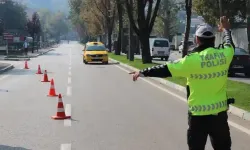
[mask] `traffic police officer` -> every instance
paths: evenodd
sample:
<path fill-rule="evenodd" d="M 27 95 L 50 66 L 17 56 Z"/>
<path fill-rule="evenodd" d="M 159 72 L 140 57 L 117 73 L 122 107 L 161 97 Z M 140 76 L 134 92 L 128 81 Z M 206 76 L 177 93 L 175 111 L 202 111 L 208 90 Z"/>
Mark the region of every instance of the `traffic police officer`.
<path fill-rule="evenodd" d="M 189 150 L 204 150 L 206 143 L 208 134 L 211 140 L 212 145 L 215 150 L 231 150 L 231 143 L 230 130 L 227 122 L 228 118 L 227 112 L 228 108 L 228 103 L 226 89 L 228 77 L 228 70 L 234 54 L 234 45 L 231 37 L 229 20 L 225 17 L 221 17 L 220 20 L 219 30 L 225 32 L 225 41 L 222 48 L 215 48 L 215 36 L 212 27 L 207 24 L 203 24 L 198 27 L 196 33 L 196 42 L 198 46 L 194 49 L 192 53 L 176 62 L 169 62 L 164 65 L 160 65 L 144 69 L 138 72 L 132 72 L 134 81 L 136 81 L 138 77 L 185 77 L 187 80 L 187 94 L 189 111 L 188 116 L 188 123 L 189 127 L 187 133 L 187 138 Z"/>

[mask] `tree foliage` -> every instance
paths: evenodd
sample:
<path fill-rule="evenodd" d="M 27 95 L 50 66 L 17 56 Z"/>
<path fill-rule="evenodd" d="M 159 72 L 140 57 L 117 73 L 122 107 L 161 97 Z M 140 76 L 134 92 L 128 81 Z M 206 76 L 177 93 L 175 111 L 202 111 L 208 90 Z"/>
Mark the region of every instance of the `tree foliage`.
<path fill-rule="evenodd" d="M 47 9 L 40 9 L 38 13 L 40 17 L 40 19 L 42 31 L 44 38 L 53 38 L 59 40 L 60 36 L 66 34 L 70 29 L 70 25 L 68 21 L 67 17 L 63 12 L 59 12 L 55 13 L 52 12 Z"/>
<path fill-rule="evenodd" d="M 126 0 L 126 6 L 129 19 L 130 23 L 133 28 L 134 32 L 139 36 L 139 39 L 141 43 L 142 49 L 142 59 L 143 63 L 150 63 L 153 61 L 152 60 L 149 47 L 149 38 L 153 28 L 155 21 L 159 8 L 161 0 L 135 0 L 134 2 L 131 0 Z M 135 20 L 135 16 L 137 16 L 136 18 Z M 136 19 L 137 21 L 137 22 L 135 21 Z"/>
<path fill-rule="evenodd" d="M 219 0 L 193 0 L 193 8 L 195 12 L 199 15 L 203 16 L 206 22 L 211 24 L 212 25 L 216 26 L 217 25 L 219 20 L 218 19 L 220 16 Z M 246 12 L 246 0 L 222 0 L 223 11 L 222 9 L 223 14 L 229 17 L 231 23 L 233 28 L 234 28 L 241 24 L 245 20 Z"/>
<path fill-rule="evenodd" d="M 178 3 L 174 0 L 162 0 L 160 6 L 158 15 L 156 19 L 156 24 L 154 29 L 155 29 L 158 34 L 162 33 L 165 38 L 169 38 L 176 34 L 178 28 L 177 23 L 178 25 L 177 18 L 177 14 L 178 12 L 181 8 L 183 4 L 182 3 Z"/>
<path fill-rule="evenodd" d="M 24 30 L 26 25 L 27 19 L 26 20 L 27 16 L 25 9 L 25 7 L 21 4 L 12 0 L 7 0 L 3 2 L 5 3 L 1 3 L 0 6 L 0 19 L 2 20 L 3 24 L 2 24 L 4 29 L 7 30 L 11 29 L 15 29 Z"/>
<path fill-rule="evenodd" d="M 30 19 L 28 19 L 27 24 L 27 29 L 30 35 L 33 37 L 36 35 L 38 35 L 41 31 L 41 27 L 40 20 L 39 16 L 37 12 L 33 13 L 31 21 Z"/>
<path fill-rule="evenodd" d="M 28 33 L 32 36 L 33 40 L 32 53 L 34 52 L 34 44 L 35 38 L 38 38 L 38 36 L 41 31 L 41 27 L 40 20 L 39 16 L 37 12 L 34 12 L 32 16 L 32 19 L 28 19 L 27 24 L 27 29 Z"/>

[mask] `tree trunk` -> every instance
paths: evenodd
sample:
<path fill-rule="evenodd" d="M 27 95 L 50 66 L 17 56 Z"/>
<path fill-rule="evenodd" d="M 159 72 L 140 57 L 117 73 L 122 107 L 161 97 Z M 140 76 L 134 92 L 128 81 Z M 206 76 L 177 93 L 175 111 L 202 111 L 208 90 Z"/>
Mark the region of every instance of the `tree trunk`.
<path fill-rule="evenodd" d="M 191 13 L 192 5 L 192 0 L 186 0 L 186 22 L 185 33 L 183 43 L 184 43 L 183 48 L 182 57 L 185 57 L 187 55 L 188 49 L 188 44 L 190 29 L 191 19 L 191 15 L 192 11 Z"/>
<path fill-rule="evenodd" d="M 164 19 L 164 38 L 170 39 L 169 38 L 169 31 L 170 33 L 169 28 L 169 24 L 168 19 Z"/>
<path fill-rule="evenodd" d="M 111 43 L 112 45 L 112 30 L 108 29 L 108 46 L 109 52 L 112 52 L 111 47 L 112 49 Z"/>
<path fill-rule="evenodd" d="M 149 37 L 149 33 L 145 32 L 139 36 L 139 37 L 141 43 L 142 53 L 142 63 L 144 64 L 148 63 L 152 63 L 151 53 L 150 52 Z"/>
<path fill-rule="evenodd" d="M 122 40 L 123 32 L 122 34 L 123 30 L 123 10 L 122 5 L 120 1 L 121 0 L 117 0 L 118 17 L 119 19 L 119 34 L 118 32 L 119 36 L 118 34 L 117 48 L 115 50 L 115 55 L 120 55 L 122 48 Z"/>

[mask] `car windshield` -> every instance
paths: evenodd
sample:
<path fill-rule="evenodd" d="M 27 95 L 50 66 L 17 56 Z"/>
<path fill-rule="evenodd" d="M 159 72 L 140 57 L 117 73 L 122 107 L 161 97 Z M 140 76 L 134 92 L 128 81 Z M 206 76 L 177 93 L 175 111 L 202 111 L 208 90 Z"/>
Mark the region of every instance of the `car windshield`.
<path fill-rule="evenodd" d="M 248 52 L 245 50 L 241 48 L 235 48 L 235 55 L 248 55 Z"/>
<path fill-rule="evenodd" d="M 87 46 L 86 51 L 105 51 L 106 50 L 105 46 L 101 45 L 94 45 L 92 46 Z"/>
<path fill-rule="evenodd" d="M 154 47 L 168 47 L 169 45 L 168 41 L 160 40 L 155 40 L 154 45 Z"/>

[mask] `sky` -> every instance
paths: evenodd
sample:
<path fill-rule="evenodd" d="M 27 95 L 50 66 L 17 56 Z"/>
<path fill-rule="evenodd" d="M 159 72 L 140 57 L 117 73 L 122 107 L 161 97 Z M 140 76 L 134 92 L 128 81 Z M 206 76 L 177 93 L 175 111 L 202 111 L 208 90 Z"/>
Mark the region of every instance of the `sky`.
<path fill-rule="evenodd" d="M 24 4 L 29 8 L 34 9 L 46 8 L 52 11 L 59 11 L 59 10 L 64 12 L 67 13 L 69 12 L 68 0 L 15 0 Z"/>

